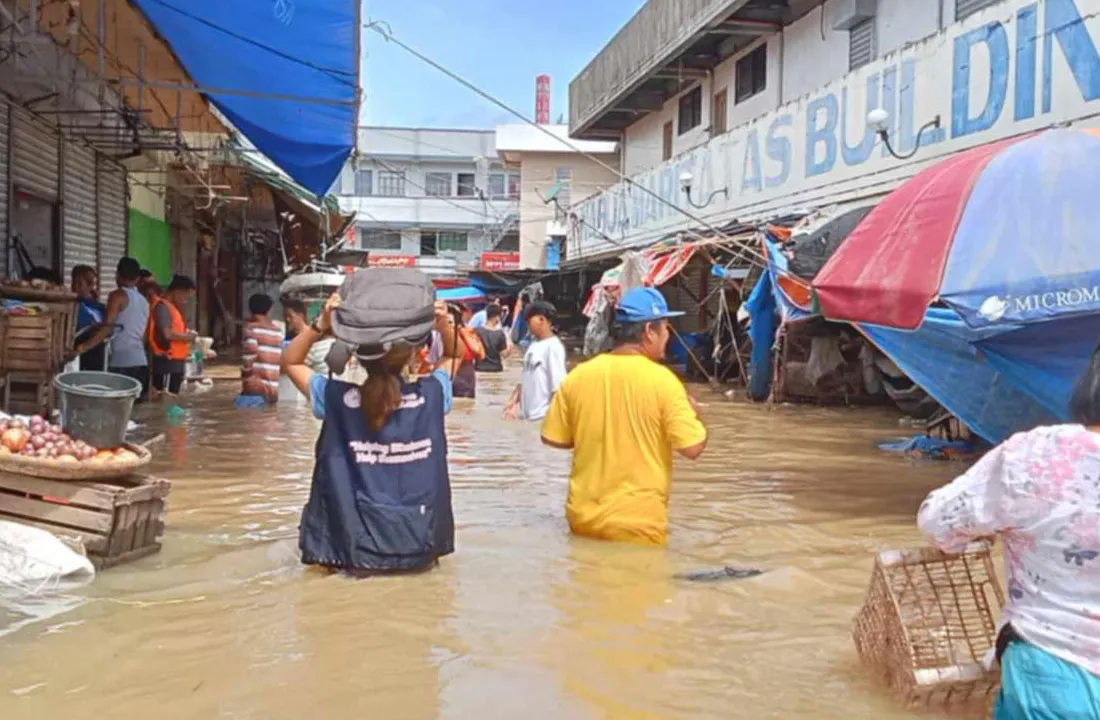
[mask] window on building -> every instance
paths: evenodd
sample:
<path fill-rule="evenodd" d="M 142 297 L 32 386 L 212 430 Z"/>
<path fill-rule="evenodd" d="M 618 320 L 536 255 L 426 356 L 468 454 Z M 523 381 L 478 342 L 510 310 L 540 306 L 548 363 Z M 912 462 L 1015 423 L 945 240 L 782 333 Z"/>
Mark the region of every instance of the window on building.
<path fill-rule="evenodd" d="M 363 249 L 376 250 L 399 251 L 402 247 L 402 240 L 400 232 L 383 231 L 364 228 L 360 228 L 359 233 L 359 247 Z"/>
<path fill-rule="evenodd" d="M 422 231 L 420 235 L 420 248 L 422 256 L 436 256 L 441 253 L 448 252 L 468 252 L 468 237 L 466 233 L 462 232 L 438 231 Z"/>
<path fill-rule="evenodd" d="M 678 131 L 681 136 L 702 124 L 702 87 L 698 86 L 679 98 Z"/>
<path fill-rule="evenodd" d="M 420 256 L 435 256 L 438 254 L 437 241 L 437 233 L 431 232 L 421 231 L 420 236 Z"/>
<path fill-rule="evenodd" d="M 520 195 L 521 183 L 521 174 L 512 172 L 507 174 L 507 199 L 518 199 Z"/>
<path fill-rule="evenodd" d="M 674 130 L 672 121 L 667 121 L 663 127 L 662 160 L 667 161 L 671 159 L 673 154 L 673 148 Z"/>
<path fill-rule="evenodd" d="M 406 193 L 405 190 L 405 173 L 393 171 L 379 171 L 377 174 L 377 195 L 388 197 L 404 197 Z"/>
<path fill-rule="evenodd" d="M 568 209 L 571 205 L 572 175 L 572 168 L 566 167 L 562 167 L 555 170 L 555 183 L 560 189 L 556 197 L 557 203 L 560 207 Z"/>
<path fill-rule="evenodd" d="M 495 247 L 495 250 L 502 252 L 519 252 L 519 234 L 515 232 L 508 232 L 510 233 L 505 233 Z"/>
<path fill-rule="evenodd" d="M 350 174 L 342 177 L 341 186 L 340 190 L 342 195 L 349 196 L 368 196 L 372 194 L 372 172 L 369 170 L 353 170 Z"/>
<path fill-rule="evenodd" d="M 728 102 L 728 91 L 724 88 L 713 95 L 713 101 L 711 129 L 712 136 L 720 135 L 727 132 Z"/>
<path fill-rule="evenodd" d="M 852 26 L 849 31 L 849 68 L 853 71 L 872 62 L 875 57 L 875 17 L 869 17 Z"/>
<path fill-rule="evenodd" d="M 761 45 L 737 61 L 735 67 L 735 102 L 740 103 L 760 93 L 766 88 L 767 70 L 767 43 Z"/>
<path fill-rule="evenodd" d="M 507 179 L 505 173 L 493 173 L 489 175 L 489 195 L 491 199 L 501 199 L 505 198 L 507 189 Z"/>
<path fill-rule="evenodd" d="M 476 175 L 473 173 L 457 173 L 457 195 L 460 197 L 477 197 Z"/>
<path fill-rule="evenodd" d="M 427 196 L 436 197 L 450 197 L 452 194 L 452 174 L 445 172 L 427 172 L 425 178 L 425 192 Z"/>
<path fill-rule="evenodd" d="M 996 4 L 1002 0 L 956 0 L 955 20 L 960 21 L 972 15 Z"/>
<path fill-rule="evenodd" d="M 466 233 L 460 232 L 440 232 L 438 235 L 438 241 L 437 246 L 439 252 L 468 252 L 468 237 Z"/>

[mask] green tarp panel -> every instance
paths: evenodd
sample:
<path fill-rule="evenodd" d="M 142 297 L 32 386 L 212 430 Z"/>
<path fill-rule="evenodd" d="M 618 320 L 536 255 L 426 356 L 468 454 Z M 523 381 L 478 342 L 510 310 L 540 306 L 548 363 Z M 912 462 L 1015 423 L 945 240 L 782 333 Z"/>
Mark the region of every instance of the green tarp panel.
<path fill-rule="evenodd" d="M 166 286 L 171 281 L 172 273 L 171 250 L 171 227 L 163 221 L 152 217 L 134 209 L 130 209 L 129 218 L 129 254 L 136 259 L 142 267 L 151 271 L 162 286 Z"/>

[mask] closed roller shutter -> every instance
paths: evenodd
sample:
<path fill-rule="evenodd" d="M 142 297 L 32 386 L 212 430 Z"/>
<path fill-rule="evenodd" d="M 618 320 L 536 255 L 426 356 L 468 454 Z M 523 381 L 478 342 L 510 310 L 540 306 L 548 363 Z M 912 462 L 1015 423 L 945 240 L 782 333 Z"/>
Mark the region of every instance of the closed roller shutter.
<path fill-rule="evenodd" d="M 127 252 L 128 201 L 125 168 L 100 154 L 98 162 L 97 184 L 99 236 L 99 274 L 110 286 L 115 276 L 118 262 Z"/>
<path fill-rule="evenodd" d="M 96 156 L 90 148 L 71 143 L 64 143 L 64 174 L 62 180 L 63 263 L 65 279 L 71 277 L 71 270 L 77 265 L 88 265 L 96 269 L 98 262 L 97 239 Z"/>
<path fill-rule="evenodd" d="M 11 163 L 12 178 L 16 188 L 47 201 L 52 202 L 58 200 L 59 182 L 59 136 L 39 119 L 21 109 L 13 108 L 13 143 Z"/>
<path fill-rule="evenodd" d="M 7 276 L 7 240 L 10 234 L 10 227 L 8 207 L 8 146 L 9 124 L 9 105 L 0 97 L 0 276 Z"/>
<path fill-rule="evenodd" d="M 1004 0 L 957 0 L 956 5 L 955 17 L 956 21 L 960 21 L 974 14 L 1003 1 Z"/>

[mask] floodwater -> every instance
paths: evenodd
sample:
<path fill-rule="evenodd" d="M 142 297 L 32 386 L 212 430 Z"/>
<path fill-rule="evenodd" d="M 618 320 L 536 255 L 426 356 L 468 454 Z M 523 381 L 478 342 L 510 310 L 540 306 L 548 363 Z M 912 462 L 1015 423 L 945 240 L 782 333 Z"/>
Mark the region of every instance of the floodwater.
<path fill-rule="evenodd" d="M 0 718 L 111 718 L 115 717 L 281 719 L 364 718 L 391 720 L 443 718 L 927 718 L 902 711 L 860 668 L 850 637 L 851 620 L 862 602 L 876 549 L 920 544 L 913 520 L 921 498 L 959 472 L 959 465 L 905 460 L 877 452 L 874 441 L 902 434 L 892 411 L 751 406 L 696 387 L 712 437 L 704 460 L 677 463 L 672 494 L 669 548 L 657 550 L 571 538 L 563 514 L 569 455 L 539 446 L 537 428 L 499 419 L 514 375 L 482 382 L 477 403 L 457 406 L 448 423 L 458 551 L 430 573 L 409 577 L 356 580 L 306 570 L 297 561 L 296 528 L 310 480 L 312 448 L 318 426 L 303 406 L 267 411 L 236 411 L 231 383 L 188 401 L 188 419 L 155 445 L 155 471 L 174 481 L 162 553 L 103 573 L 93 585 L 32 607 L 36 620 L 12 611 L 0 647 Z M 676 580 L 674 574 L 725 565 L 761 568 L 761 577 L 707 584 Z"/>

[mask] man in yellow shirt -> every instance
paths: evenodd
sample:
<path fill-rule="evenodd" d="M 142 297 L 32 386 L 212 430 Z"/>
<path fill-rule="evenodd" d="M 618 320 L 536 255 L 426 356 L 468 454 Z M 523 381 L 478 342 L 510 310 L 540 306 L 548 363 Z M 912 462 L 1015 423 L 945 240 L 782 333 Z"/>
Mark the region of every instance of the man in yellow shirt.
<path fill-rule="evenodd" d="M 708 432 L 698 416 L 696 407 L 679 378 L 661 363 L 670 337 L 668 319 L 684 313 L 670 312 L 667 303 L 656 289 L 638 288 L 627 293 L 620 302 L 612 330 L 614 349 L 573 369 L 556 392 L 542 427 L 542 443 L 556 448 L 573 450 L 573 457 L 566 516 L 574 533 L 601 539 L 664 544 L 667 536 L 667 509 L 673 450 L 690 459 L 698 458 L 706 447 Z"/>

